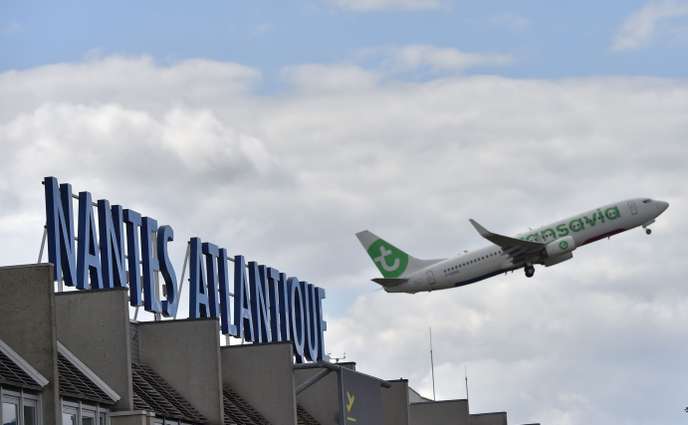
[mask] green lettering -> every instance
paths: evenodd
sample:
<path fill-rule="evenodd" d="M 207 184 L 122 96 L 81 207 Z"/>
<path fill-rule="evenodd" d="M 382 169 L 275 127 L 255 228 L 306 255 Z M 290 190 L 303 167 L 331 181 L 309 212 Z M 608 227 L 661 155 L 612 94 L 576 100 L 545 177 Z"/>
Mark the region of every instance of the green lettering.
<path fill-rule="evenodd" d="M 549 228 L 541 232 L 541 237 L 543 241 L 545 241 L 550 237 L 553 239 L 557 238 L 556 237 L 556 233 L 553 229 Z"/>
<path fill-rule="evenodd" d="M 591 217 L 585 216 L 584 215 L 585 223 L 591 226 L 596 226 L 597 216 L 594 212 L 593 215 Z"/>
<path fill-rule="evenodd" d="M 605 218 L 604 215 L 601 210 L 598 209 L 598 217 L 601 221 L 603 223 L 605 222 Z"/>
<path fill-rule="evenodd" d="M 569 227 L 572 232 L 578 232 L 584 229 L 584 225 L 583 220 L 579 218 L 579 219 L 570 220 Z"/>
<path fill-rule="evenodd" d="M 557 225 L 556 228 L 560 237 L 567 236 L 569 233 L 569 229 L 568 229 L 566 224 L 559 224 L 561 225 Z"/>
<path fill-rule="evenodd" d="M 605 215 L 607 219 L 612 220 L 616 219 L 620 217 L 620 212 L 617 206 L 613 207 L 612 207 L 605 210 L 604 215 Z"/>

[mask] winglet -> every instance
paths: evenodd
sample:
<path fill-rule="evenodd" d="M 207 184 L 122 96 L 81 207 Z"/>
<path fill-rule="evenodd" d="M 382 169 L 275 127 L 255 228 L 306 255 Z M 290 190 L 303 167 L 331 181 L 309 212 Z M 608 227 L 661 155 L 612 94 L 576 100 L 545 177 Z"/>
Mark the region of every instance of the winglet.
<path fill-rule="evenodd" d="M 488 237 L 487 236 L 492 234 L 492 232 L 490 232 L 476 221 L 472 219 L 469 219 L 469 221 L 480 235 L 484 237 Z"/>

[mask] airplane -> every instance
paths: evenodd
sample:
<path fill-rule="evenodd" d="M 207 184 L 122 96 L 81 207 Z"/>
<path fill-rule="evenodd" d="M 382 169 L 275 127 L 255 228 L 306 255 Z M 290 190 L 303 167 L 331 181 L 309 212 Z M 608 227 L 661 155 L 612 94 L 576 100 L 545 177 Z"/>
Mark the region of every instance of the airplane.
<path fill-rule="evenodd" d="M 451 288 L 470 284 L 523 267 L 526 277 L 534 276 L 536 264 L 548 267 L 572 259 L 574 250 L 582 246 L 640 226 L 650 235 L 652 230 L 648 227 L 669 207 L 669 203 L 647 198 L 634 198 L 606 205 L 548 225 L 511 237 L 491 232 L 473 219 L 468 220 L 481 236 L 491 242 L 490 246 L 447 259 L 421 260 L 410 255 L 367 230 L 356 233 L 357 237 L 379 270 L 383 277 L 371 279 L 388 292 L 413 293 Z"/>

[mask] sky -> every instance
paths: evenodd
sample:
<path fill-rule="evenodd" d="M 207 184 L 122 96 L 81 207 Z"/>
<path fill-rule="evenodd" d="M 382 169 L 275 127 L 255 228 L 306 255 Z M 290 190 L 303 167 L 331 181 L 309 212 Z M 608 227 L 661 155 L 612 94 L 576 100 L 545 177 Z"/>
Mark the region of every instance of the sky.
<path fill-rule="evenodd" d="M 464 368 L 468 368 L 471 412 L 508 411 L 509 423 L 577 424 L 680 424 L 688 420 L 688 375 L 686 262 L 682 242 L 686 238 L 688 133 L 688 1 L 575 2 L 571 3 L 426 0 L 308 0 L 284 2 L 41 2 L 1 0 L 0 5 L 0 209 L 0 265 L 31 263 L 37 259 L 45 213 L 41 180 L 48 175 L 151 216 L 175 228 L 174 263 L 182 264 L 185 238 L 197 236 L 326 288 L 327 351 L 357 362 L 359 370 L 387 379 L 406 378 L 423 395 L 432 396 L 427 330 L 432 326 L 438 398 L 464 398 Z M 498 233 L 515 234 L 619 199 L 649 196 L 671 202 L 648 238 L 640 228 L 577 250 L 572 260 L 550 268 L 539 267 L 531 280 L 518 271 L 461 288 L 413 295 L 384 293 L 369 280 L 378 273 L 353 235 L 368 228 L 419 258 L 441 258 L 487 245 L 467 222 L 471 217 Z"/>

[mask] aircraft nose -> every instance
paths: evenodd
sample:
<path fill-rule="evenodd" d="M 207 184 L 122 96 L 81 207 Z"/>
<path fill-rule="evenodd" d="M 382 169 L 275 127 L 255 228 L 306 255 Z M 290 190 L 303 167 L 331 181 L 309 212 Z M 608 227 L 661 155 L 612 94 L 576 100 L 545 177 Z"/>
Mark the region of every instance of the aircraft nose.
<path fill-rule="evenodd" d="M 658 201 L 658 208 L 661 214 L 662 213 L 669 208 L 669 203 L 665 201 Z"/>

